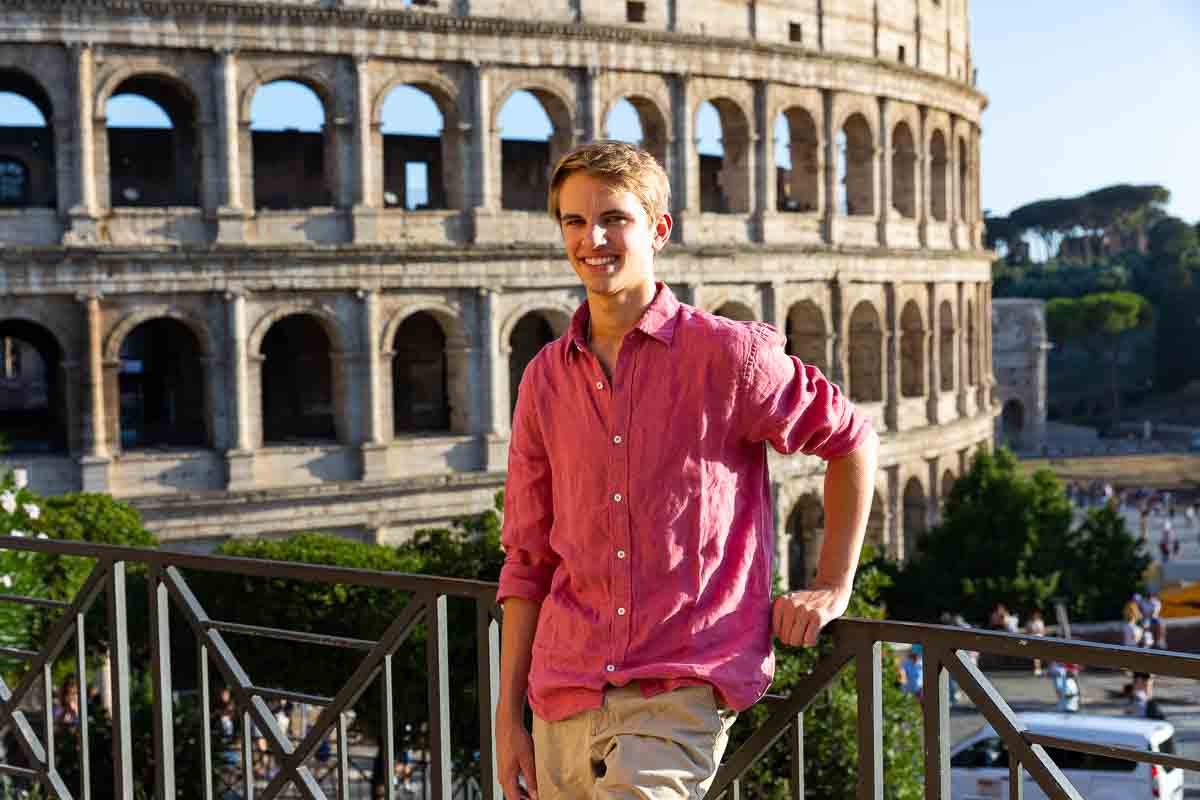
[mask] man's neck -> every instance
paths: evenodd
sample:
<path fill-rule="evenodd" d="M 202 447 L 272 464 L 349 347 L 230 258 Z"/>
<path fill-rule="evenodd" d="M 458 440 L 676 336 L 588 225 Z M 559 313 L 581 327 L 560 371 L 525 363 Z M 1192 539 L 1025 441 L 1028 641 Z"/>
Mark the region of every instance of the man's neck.
<path fill-rule="evenodd" d="M 642 285 L 613 295 L 588 294 L 588 301 L 590 324 L 589 338 L 593 341 L 610 342 L 619 342 L 637 323 L 654 299 L 656 291 L 656 284 L 652 280 Z"/>

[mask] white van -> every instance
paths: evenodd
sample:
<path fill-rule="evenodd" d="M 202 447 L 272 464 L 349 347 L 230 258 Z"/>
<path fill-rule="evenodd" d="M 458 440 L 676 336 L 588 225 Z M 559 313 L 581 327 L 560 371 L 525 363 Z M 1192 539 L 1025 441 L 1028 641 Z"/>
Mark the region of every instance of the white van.
<path fill-rule="evenodd" d="M 1182 800 L 1184 770 L 1047 747 L 1048 754 L 1084 798 L 1096 800 Z M 1021 713 L 1016 715 L 1030 732 L 1174 755 L 1174 726 L 1168 721 L 1121 716 L 1107 716 L 1070 713 Z M 951 749 L 952 799 L 957 800 L 988 800 L 1009 798 L 1008 752 L 1002 740 L 989 724 Z M 1046 796 L 1026 770 L 1023 796 L 1029 800 L 1044 800 Z"/>

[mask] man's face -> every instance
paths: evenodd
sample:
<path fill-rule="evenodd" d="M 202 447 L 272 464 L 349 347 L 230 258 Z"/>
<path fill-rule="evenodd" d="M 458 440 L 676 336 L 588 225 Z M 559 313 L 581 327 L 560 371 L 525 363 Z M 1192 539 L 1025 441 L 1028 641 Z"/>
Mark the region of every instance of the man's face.
<path fill-rule="evenodd" d="M 653 256 L 664 246 L 670 235 L 671 219 L 667 213 L 653 222 L 633 192 L 618 190 L 602 179 L 583 173 L 574 173 L 565 180 L 559 191 L 559 219 L 567 256 L 589 295 L 616 296 L 654 283 Z"/>

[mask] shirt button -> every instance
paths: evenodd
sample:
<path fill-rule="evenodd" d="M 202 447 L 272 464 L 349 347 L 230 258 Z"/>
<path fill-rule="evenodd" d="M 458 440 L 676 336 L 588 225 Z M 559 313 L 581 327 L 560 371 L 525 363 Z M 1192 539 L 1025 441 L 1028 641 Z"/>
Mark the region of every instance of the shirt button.
<path fill-rule="evenodd" d="M 603 382 L 598 381 L 595 385 L 597 390 L 603 390 L 604 386 Z"/>
<path fill-rule="evenodd" d="M 617 611 L 618 616 L 624 616 L 626 613 L 626 609 L 623 607 L 619 607 Z"/>
<path fill-rule="evenodd" d="M 613 442 L 618 445 L 622 443 L 622 437 L 619 435 L 615 435 L 613 438 Z"/>
<path fill-rule="evenodd" d="M 610 673 L 614 672 L 616 668 L 615 667 L 614 665 L 610 664 L 606 666 L 606 671 Z"/>
<path fill-rule="evenodd" d="M 617 554 L 618 559 L 624 559 L 626 556 L 626 552 L 622 549 L 623 550 L 618 550 L 616 556 Z"/>
<path fill-rule="evenodd" d="M 613 496 L 613 500 L 618 503 L 622 501 L 623 497 L 621 493 L 615 493 Z"/>

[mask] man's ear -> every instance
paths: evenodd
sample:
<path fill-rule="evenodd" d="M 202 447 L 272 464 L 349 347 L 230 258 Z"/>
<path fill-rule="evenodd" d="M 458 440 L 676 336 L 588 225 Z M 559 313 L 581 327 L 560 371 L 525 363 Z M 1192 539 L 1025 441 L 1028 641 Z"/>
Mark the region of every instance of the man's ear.
<path fill-rule="evenodd" d="M 669 241 L 671 232 L 673 228 L 673 220 L 671 216 L 668 212 L 664 212 L 659 218 L 654 228 L 654 239 L 653 246 L 656 253 L 660 251 Z"/>

